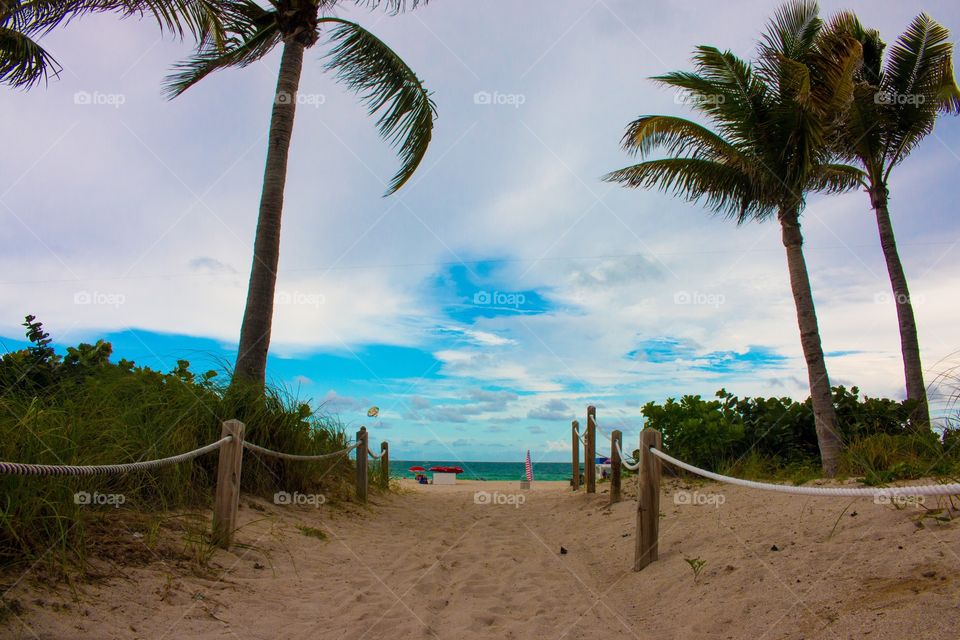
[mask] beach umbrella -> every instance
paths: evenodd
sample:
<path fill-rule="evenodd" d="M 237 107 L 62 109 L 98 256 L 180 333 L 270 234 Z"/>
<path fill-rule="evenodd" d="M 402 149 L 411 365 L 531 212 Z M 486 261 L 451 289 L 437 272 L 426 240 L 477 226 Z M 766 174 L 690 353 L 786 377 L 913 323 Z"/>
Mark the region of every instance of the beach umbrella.
<path fill-rule="evenodd" d="M 422 466 L 414 466 L 409 468 L 410 473 L 411 472 L 424 472 L 427 470 Z"/>
<path fill-rule="evenodd" d="M 525 466 L 526 480 L 531 483 L 533 480 L 532 464 L 531 460 L 530 451 L 528 450 L 526 455 Z"/>
<path fill-rule="evenodd" d="M 463 473 L 463 469 L 459 467 L 453 466 L 435 466 L 430 468 L 430 471 L 434 472 L 451 473 L 460 474 L 458 473 Z"/>

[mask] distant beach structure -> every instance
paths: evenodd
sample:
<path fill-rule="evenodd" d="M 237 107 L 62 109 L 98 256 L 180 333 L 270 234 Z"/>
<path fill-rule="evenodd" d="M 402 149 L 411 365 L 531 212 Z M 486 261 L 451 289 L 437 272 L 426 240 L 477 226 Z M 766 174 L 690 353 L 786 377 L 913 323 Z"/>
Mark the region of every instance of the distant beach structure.
<path fill-rule="evenodd" d="M 399 459 L 391 462 L 400 469 L 407 470 L 413 466 L 421 466 L 426 470 L 433 466 L 459 466 L 463 468 L 464 472 L 458 475 L 458 479 L 466 480 L 507 481 L 516 482 L 521 479 L 525 480 L 526 470 L 524 460 L 517 460 L 513 462 L 491 461 L 430 460 L 426 459 L 403 460 Z M 555 481 L 567 482 L 570 477 L 570 462 L 542 462 L 538 461 L 530 466 L 538 482 Z M 404 475 L 413 479 L 417 473 L 408 470 Z"/>

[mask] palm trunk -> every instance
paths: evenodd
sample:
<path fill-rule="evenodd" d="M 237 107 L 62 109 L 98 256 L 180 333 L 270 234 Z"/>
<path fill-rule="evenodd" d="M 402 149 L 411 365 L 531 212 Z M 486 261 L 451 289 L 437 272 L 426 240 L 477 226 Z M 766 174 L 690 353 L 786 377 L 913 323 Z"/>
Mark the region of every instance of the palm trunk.
<path fill-rule="evenodd" d="M 304 45 L 289 38 L 284 44 L 270 126 L 268 148 L 251 271 L 234 375 L 234 382 L 242 382 L 262 388 L 265 382 L 265 372 L 271 332 L 276 282 L 280 251 L 281 220 L 288 156 L 295 116 L 296 100 L 302 67 Z"/>
<path fill-rule="evenodd" d="M 930 427 L 929 411 L 922 369 L 916 324 L 907 282 L 901 261 L 897 249 L 895 237 L 888 209 L 888 194 L 885 184 L 874 182 L 870 188 L 871 205 L 876 215 L 882 251 L 885 259 L 897 310 L 902 355 L 908 400 L 912 400 L 916 403 L 911 415 L 911 424 L 916 431 L 929 431 Z"/>
<path fill-rule="evenodd" d="M 823 471 L 829 477 L 836 475 L 841 444 L 830 384 L 823 354 L 816 313 L 802 247 L 803 241 L 797 210 L 782 210 L 780 216 L 782 231 L 782 241 L 785 247 L 791 286 L 796 308 L 802 348 L 806 362 L 817 436 Z"/>

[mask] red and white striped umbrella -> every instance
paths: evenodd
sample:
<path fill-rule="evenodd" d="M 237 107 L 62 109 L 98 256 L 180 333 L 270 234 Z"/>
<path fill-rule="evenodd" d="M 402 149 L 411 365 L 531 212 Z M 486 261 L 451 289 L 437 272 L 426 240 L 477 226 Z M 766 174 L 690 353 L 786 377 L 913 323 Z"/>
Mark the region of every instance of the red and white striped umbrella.
<path fill-rule="evenodd" d="M 533 480 L 532 464 L 531 460 L 530 451 L 528 450 L 526 455 L 525 466 L 526 480 L 531 483 Z"/>

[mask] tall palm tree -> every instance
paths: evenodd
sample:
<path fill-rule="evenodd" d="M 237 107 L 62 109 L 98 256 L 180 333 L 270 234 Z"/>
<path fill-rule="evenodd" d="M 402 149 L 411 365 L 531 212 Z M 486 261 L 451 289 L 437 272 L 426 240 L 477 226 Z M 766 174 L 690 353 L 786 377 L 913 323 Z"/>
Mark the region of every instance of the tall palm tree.
<path fill-rule="evenodd" d="M 60 73 L 61 65 L 37 40 L 55 27 L 86 14 L 101 12 L 117 12 L 126 17 L 148 15 L 156 19 L 161 28 L 181 36 L 189 30 L 201 42 L 206 41 L 221 42 L 223 35 L 219 20 L 221 0 L 0 0 L 0 84 L 27 89 Z"/>
<path fill-rule="evenodd" d="M 382 137 L 398 147 L 401 167 L 392 180 L 386 195 L 396 192 L 411 177 L 424 156 L 432 136 L 436 107 L 419 78 L 395 52 L 360 24 L 329 15 L 343 0 L 270 0 L 266 9 L 252 0 L 230 0 L 224 19 L 226 35 L 223 43 L 208 38 L 193 57 L 179 66 L 178 72 L 169 79 L 169 95 L 178 96 L 212 72 L 229 67 L 245 67 L 263 58 L 278 46 L 283 46 L 270 126 L 268 147 L 250 277 L 233 382 L 263 388 L 270 339 L 281 235 L 281 219 L 288 157 L 304 53 L 324 36 L 330 47 L 324 67 L 360 95 L 371 115 L 378 114 L 377 124 Z M 352 0 L 356 4 L 385 7 L 394 13 L 405 9 L 406 0 Z M 421 0 L 410 0 L 413 9 Z"/>
<path fill-rule="evenodd" d="M 711 46 L 698 46 L 694 54 L 695 72 L 675 72 L 653 78 L 660 83 L 688 93 L 696 110 L 708 118 L 715 127 L 715 132 L 691 120 L 669 116 L 643 116 L 630 124 L 623 139 L 624 148 L 644 161 L 607 175 L 604 179 L 637 188 L 657 188 L 706 205 L 710 210 L 736 220 L 738 224 L 775 218 L 780 224 L 808 376 L 823 471 L 829 476 L 836 473 L 840 441 L 809 278 L 803 253 L 800 219 L 808 192 L 839 193 L 858 187 L 862 173 L 856 168 L 836 163 L 826 144 L 834 123 L 851 99 L 854 72 L 862 55 L 857 40 L 835 33 L 826 39 L 816 2 L 794 1 L 782 6 L 771 21 L 761 43 L 756 66 Z M 667 158 L 649 159 L 656 149 L 668 153 Z"/>
<path fill-rule="evenodd" d="M 916 323 L 906 277 L 898 251 L 888 205 L 888 185 L 890 174 L 933 129 L 938 113 L 960 113 L 960 91 L 953 76 L 952 55 L 953 45 L 949 41 L 949 31 L 925 14 L 919 14 L 891 48 L 885 64 L 883 58 L 885 46 L 876 30 L 865 29 L 853 13 L 841 13 L 831 20 L 830 30 L 850 34 L 861 43 L 864 53 L 863 66 L 857 75 L 853 101 L 839 139 L 840 152 L 857 161 L 865 168 L 867 190 L 877 221 L 881 246 L 889 275 L 897 313 L 907 394 L 907 398 L 915 402 L 911 422 L 915 429 L 922 431 L 930 429 L 929 410 L 921 362 Z"/>

